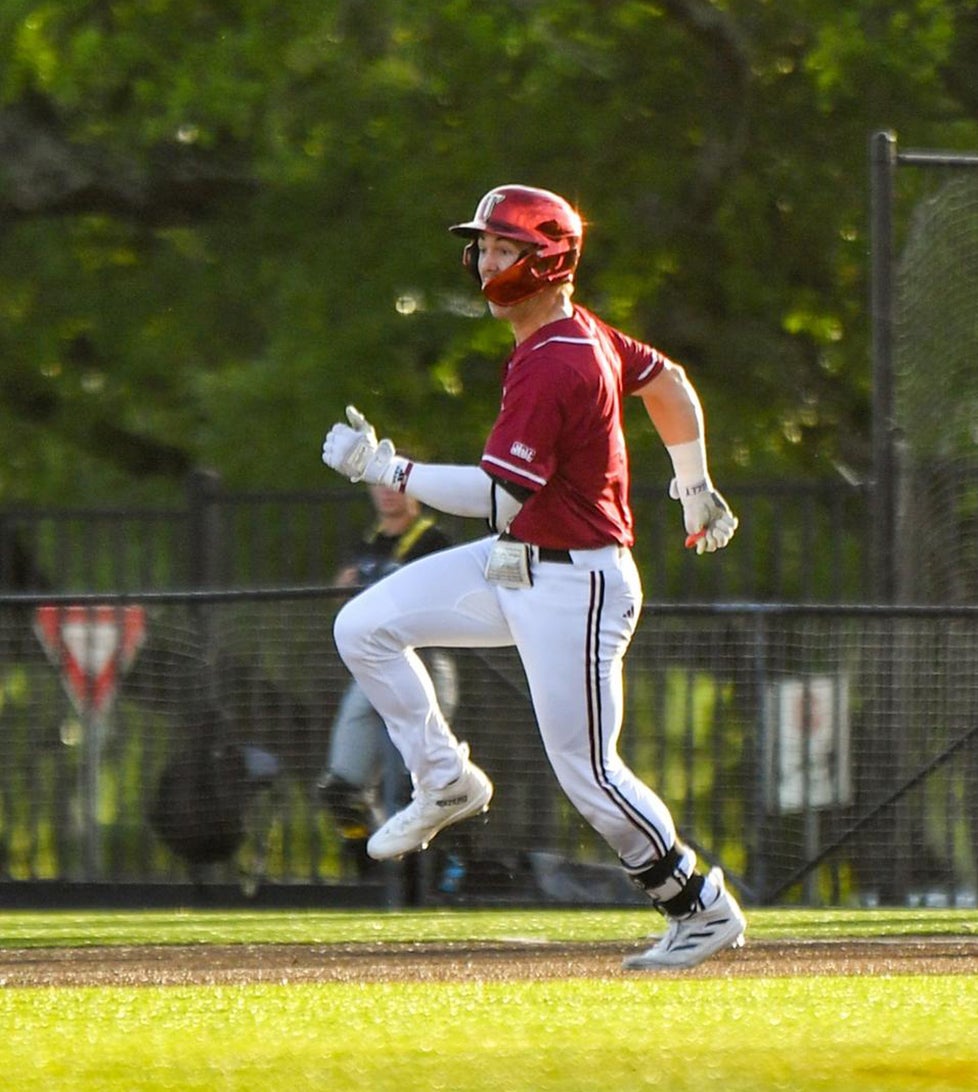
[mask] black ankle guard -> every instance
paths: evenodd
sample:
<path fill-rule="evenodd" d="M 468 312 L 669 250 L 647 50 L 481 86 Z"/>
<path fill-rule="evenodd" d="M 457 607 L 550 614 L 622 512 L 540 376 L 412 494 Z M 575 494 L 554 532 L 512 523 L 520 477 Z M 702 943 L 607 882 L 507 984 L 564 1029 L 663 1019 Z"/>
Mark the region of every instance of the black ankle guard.
<path fill-rule="evenodd" d="M 676 844 L 669 849 L 665 855 L 644 871 L 630 876 L 633 882 L 647 891 L 651 891 L 676 878 L 676 873 L 681 857 Z"/>
<path fill-rule="evenodd" d="M 671 900 L 657 903 L 657 908 L 670 917 L 675 918 L 680 918 L 692 912 L 695 908 L 705 882 L 705 877 L 698 873 L 694 872 L 681 892 Z"/>
<path fill-rule="evenodd" d="M 681 917 L 693 910 L 702 890 L 705 881 L 703 876 L 694 871 L 679 892 L 670 898 L 665 900 L 658 897 L 655 892 L 671 881 L 675 884 L 679 882 L 682 874 L 679 866 L 682 859 L 680 852 L 680 843 L 676 843 L 666 854 L 647 869 L 642 872 L 631 876 L 632 881 L 646 892 L 653 901 L 657 908 L 670 917 Z"/>

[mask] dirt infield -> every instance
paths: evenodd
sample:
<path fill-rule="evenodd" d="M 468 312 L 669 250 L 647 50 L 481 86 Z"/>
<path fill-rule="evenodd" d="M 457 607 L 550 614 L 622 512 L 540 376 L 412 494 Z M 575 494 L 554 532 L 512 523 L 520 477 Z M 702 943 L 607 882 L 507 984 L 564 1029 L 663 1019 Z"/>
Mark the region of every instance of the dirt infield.
<path fill-rule="evenodd" d="M 621 958 L 643 946 L 617 943 L 564 944 L 514 940 L 505 942 L 320 945 L 162 945 L 0 950 L 0 987 L 72 986 L 221 985 L 259 983 L 508 981 L 576 977 L 633 978 L 650 972 L 622 971 Z M 839 941 L 750 941 L 744 948 L 719 955 L 693 971 L 653 972 L 657 977 L 764 977 L 812 975 L 978 974 L 978 937 L 942 937 Z"/>

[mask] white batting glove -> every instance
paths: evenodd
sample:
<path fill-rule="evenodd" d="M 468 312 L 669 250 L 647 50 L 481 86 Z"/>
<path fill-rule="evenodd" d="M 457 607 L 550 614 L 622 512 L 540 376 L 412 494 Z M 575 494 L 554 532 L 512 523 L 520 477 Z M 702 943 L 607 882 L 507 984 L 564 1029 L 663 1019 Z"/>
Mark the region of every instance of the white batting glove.
<path fill-rule="evenodd" d="M 365 481 L 369 484 L 392 484 L 396 448 L 389 439 L 378 441 L 374 428 L 354 406 L 346 406 L 346 414 L 349 424 L 337 423 L 332 426 L 323 443 L 322 456 L 323 463 L 353 482 Z"/>
<path fill-rule="evenodd" d="M 675 478 L 670 482 L 669 493 L 670 497 L 681 502 L 683 509 L 684 523 L 687 534 L 686 547 L 695 546 L 697 554 L 711 553 L 725 547 L 731 540 L 739 524 L 723 497 L 717 492 L 708 478 L 681 487 Z"/>

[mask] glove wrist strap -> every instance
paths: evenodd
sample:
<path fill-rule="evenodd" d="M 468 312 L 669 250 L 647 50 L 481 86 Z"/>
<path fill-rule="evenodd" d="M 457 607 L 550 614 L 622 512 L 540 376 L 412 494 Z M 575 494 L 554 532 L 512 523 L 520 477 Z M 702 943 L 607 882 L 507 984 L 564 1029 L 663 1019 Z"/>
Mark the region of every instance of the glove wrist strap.
<path fill-rule="evenodd" d="M 402 493 L 406 492 L 408 479 L 414 466 L 414 462 L 402 456 L 395 455 L 385 469 L 382 480 L 383 484 Z"/>

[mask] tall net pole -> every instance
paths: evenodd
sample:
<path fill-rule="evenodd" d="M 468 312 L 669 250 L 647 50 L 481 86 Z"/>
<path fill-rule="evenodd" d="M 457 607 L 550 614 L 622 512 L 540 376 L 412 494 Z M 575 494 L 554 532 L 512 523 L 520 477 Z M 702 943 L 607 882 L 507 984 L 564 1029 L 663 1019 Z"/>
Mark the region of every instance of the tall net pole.
<path fill-rule="evenodd" d="M 891 603 L 896 595 L 895 537 L 897 484 L 896 479 L 893 355 L 893 191 L 896 160 L 896 138 L 890 131 L 874 133 L 870 141 L 871 201 L 871 294 L 873 401 L 873 557 L 874 595 L 880 603 Z"/>

